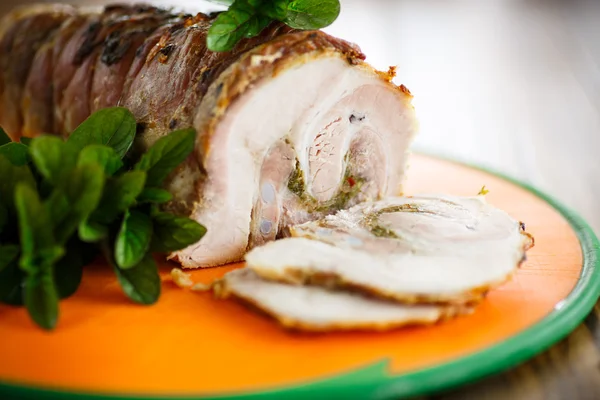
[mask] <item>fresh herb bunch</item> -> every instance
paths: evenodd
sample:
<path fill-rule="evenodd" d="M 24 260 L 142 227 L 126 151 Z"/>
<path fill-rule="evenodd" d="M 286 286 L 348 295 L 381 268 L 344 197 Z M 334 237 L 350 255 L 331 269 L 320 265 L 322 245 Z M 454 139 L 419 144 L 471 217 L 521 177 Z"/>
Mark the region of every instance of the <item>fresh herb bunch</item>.
<path fill-rule="evenodd" d="M 81 282 L 83 268 L 102 253 L 112 267 L 125 294 L 136 303 L 153 304 L 159 297 L 161 288 L 158 270 L 152 254 L 179 250 L 200 240 L 206 231 L 203 226 L 192 220 L 161 211 L 159 205 L 171 200 L 171 194 L 161 187 L 166 176 L 193 151 L 195 138 L 194 129 L 175 131 L 160 139 L 135 163 L 129 153 L 136 131 L 136 120 L 126 108 L 115 107 L 98 111 L 81 124 L 65 141 L 55 136 L 41 136 L 34 139 L 23 138 L 20 143 L 12 142 L 0 127 L 0 302 L 12 305 L 25 305 L 32 320 L 44 329 L 53 329 L 58 322 L 59 300 L 75 293 Z"/>
<path fill-rule="evenodd" d="M 209 29 L 207 37 L 207 47 L 213 51 L 229 51 L 243 38 L 250 38 L 256 36 L 273 21 L 280 21 L 295 29 L 308 30 L 320 29 L 328 26 L 336 20 L 340 12 L 340 5 L 339 0 L 212 0 L 213 2 L 229 6 L 227 10 L 219 14 Z"/>

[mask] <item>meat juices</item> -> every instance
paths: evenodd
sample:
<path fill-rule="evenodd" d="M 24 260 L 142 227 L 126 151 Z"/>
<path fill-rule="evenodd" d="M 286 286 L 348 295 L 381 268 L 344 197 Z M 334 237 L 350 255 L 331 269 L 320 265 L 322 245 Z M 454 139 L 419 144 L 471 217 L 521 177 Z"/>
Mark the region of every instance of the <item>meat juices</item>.
<path fill-rule="evenodd" d="M 0 34 L 2 73 L 0 93 L 4 107 L 0 107 L 0 123 L 14 139 L 49 132 L 65 136 L 92 112 L 100 108 L 118 105 L 130 108 L 141 127 L 133 148 L 139 153 L 174 129 L 194 127 L 198 133 L 195 152 L 169 176 L 165 186 L 175 197 L 166 207 L 171 211 L 195 219 L 207 227 L 208 232 L 200 242 L 169 256 L 186 267 L 208 267 L 241 260 L 247 250 L 280 236 L 289 225 L 313 220 L 363 201 L 401 194 L 409 146 L 418 128 L 408 89 L 391 83 L 392 75 L 375 70 L 364 62 L 365 57 L 357 46 L 318 31 L 296 31 L 280 23 L 273 23 L 258 36 L 240 41 L 231 52 L 215 53 L 206 49 L 206 35 L 212 19 L 204 14 L 189 16 L 140 5 L 110 6 L 99 12 L 78 10 L 67 6 L 46 5 L 33 11 L 17 11 L 3 18 Z M 46 32 L 29 39 L 25 26 L 43 26 Z M 19 42 L 18 57 L 6 57 Z M 41 82 L 50 77 L 51 90 Z"/>

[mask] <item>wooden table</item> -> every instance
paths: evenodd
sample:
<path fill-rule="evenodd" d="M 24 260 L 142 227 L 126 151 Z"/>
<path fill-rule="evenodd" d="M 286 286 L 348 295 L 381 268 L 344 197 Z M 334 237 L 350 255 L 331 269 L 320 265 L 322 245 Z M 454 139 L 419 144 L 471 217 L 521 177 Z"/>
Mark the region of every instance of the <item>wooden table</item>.
<path fill-rule="evenodd" d="M 503 0 L 342 0 L 342 15 L 327 31 L 358 43 L 375 66 L 385 70 L 390 65 L 399 65 L 397 83 L 403 82 L 415 95 L 414 103 L 421 122 L 421 133 L 415 144 L 416 149 L 442 154 L 496 169 L 516 177 L 554 196 L 578 212 L 600 233 L 600 167 L 598 159 L 600 146 L 600 2 L 595 0 Z M 600 399 L 600 309 L 598 304 L 593 313 L 566 339 L 532 360 L 507 372 L 433 398 L 444 399 Z M 22 1 L 2 0 L 1 12 Z M 169 1 L 195 7 L 200 0 Z M 87 2 L 102 3 L 106 1 L 93 0 Z"/>

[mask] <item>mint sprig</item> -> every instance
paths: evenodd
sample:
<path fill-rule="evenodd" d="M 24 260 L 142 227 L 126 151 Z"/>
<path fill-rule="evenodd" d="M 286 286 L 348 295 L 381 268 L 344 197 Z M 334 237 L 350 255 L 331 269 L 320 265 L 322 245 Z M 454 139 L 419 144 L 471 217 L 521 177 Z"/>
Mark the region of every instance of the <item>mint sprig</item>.
<path fill-rule="evenodd" d="M 207 230 L 194 220 L 158 211 L 159 205 L 172 199 L 171 194 L 161 187 L 165 178 L 190 155 L 194 148 L 195 131 L 191 129 L 176 131 L 160 139 L 133 165 L 129 165 L 133 157 L 129 152 L 135 136 L 136 122 L 129 110 L 116 107 L 101 110 L 88 118 L 65 141 L 57 137 L 45 135 L 18 143 L 12 142 L 0 127 L 0 215 L 0 302 L 13 305 L 24 305 L 35 324 L 45 329 L 54 329 L 59 319 L 59 300 L 74 295 L 81 282 L 84 267 L 94 260 L 99 254 L 103 254 L 113 269 L 124 293 L 133 301 L 142 304 L 154 304 L 160 294 L 160 277 L 152 253 L 180 250 L 200 240 Z"/>
<path fill-rule="evenodd" d="M 340 12 L 340 0 L 212 0 L 213 2 L 229 6 L 227 10 L 219 14 L 210 27 L 207 36 L 207 46 L 210 50 L 218 52 L 229 51 L 243 38 L 250 38 L 256 36 L 273 21 L 280 21 L 295 29 L 306 30 L 312 30 L 321 29 L 328 26 L 336 20 Z"/>

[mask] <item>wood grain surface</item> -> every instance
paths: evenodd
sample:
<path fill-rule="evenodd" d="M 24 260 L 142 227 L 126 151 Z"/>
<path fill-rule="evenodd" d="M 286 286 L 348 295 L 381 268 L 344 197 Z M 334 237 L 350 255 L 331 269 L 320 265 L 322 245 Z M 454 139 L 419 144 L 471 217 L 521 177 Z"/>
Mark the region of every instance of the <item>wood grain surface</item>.
<path fill-rule="evenodd" d="M 342 0 L 342 16 L 327 31 L 358 43 L 375 66 L 384 69 L 389 65 L 398 65 L 398 82 L 404 83 L 415 94 L 415 106 L 421 122 L 421 133 L 415 144 L 416 148 L 452 156 L 499 170 L 521 179 L 552 195 L 581 214 L 596 231 L 600 233 L 600 169 L 598 153 L 600 149 L 600 0 Z M 600 399 L 600 307 L 596 306 L 595 310 L 569 337 L 539 356 L 519 367 L 469 386 L 433 398 L 442 399 Z M 202 2 L 194 0 L 166 0 L 153 3 L 174 3 L 194 7 Z M 0 13 L 27 0 L 1 0 Z"/>

